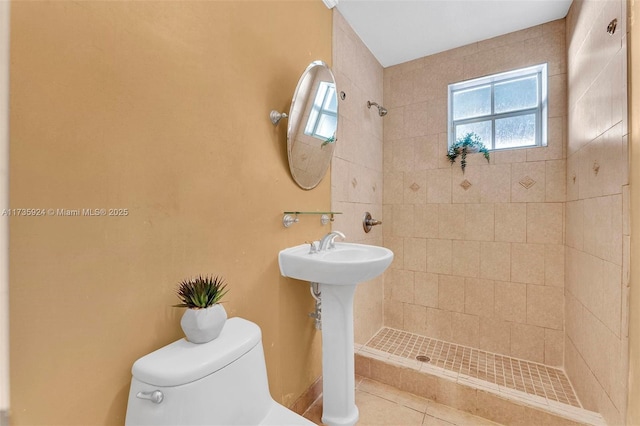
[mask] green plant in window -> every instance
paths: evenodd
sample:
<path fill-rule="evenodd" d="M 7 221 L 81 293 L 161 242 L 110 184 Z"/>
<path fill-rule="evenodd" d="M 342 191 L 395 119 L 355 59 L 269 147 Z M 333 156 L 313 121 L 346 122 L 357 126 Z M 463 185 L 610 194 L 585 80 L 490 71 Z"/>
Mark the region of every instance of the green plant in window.
<path fill-rule="evenodd" d="M 470 153 L 482 153 L 489 163 L 490 157 L 489 151 L 481 141 L 480 137 L 476 134 L 472 132 L 466 134 L 449 147 L 447 157 L 452 165 L 456 160 L 460 156 L 462 173 L 464 173 L 466 166 L 466 156 Z"/>
<path fill-rule="evenodd" d="M 324 141 L 322 142 L 321 147 L 322 148 L 326 145 L 330 143 L 335 143 L 336 139 L 334 133 L 334 135 L 328 138 Z"/>

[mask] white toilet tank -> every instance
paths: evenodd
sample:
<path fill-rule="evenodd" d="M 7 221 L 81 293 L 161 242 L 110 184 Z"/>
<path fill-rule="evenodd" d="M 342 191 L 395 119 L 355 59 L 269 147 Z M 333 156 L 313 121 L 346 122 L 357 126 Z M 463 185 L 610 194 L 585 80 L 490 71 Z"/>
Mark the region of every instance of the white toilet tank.
<path fill-rule="evenodd" d="M 241 318 L 229 318 L 217 339 L 204 344 L 194 344 L 181 339 L 141 358 L 134 363 L 125 425 L 142 425 L 314 425 L 312 423 L 275 402 L 270 395 L 260 329 L 257 325 Z"/>

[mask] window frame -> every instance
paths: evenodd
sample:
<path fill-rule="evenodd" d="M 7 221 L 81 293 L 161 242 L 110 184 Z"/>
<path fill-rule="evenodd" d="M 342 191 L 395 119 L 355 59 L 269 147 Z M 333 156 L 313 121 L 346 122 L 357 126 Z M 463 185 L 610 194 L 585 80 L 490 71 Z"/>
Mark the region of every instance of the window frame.
<path fill-rule="evenodd" d="M 511 149 L 532 148 L 547 146 L 547 131 L 548 89 L 547 62 L 536 65 L 468 80 L 448 85 L 448 147 L 452 146 L 455 142 L 455 130 L 457 125 L 491 121 L 491 141 L 482 141 L 490 151 L 498 151 Z M 538 85 L 538 102 L 536 107 L 499 113 L 495 113 L 495 85 L 535 75 L 537 77 Z M 528 115 L 535 113 L 536 129 L 536 144 L 499 148 L 495 148 L 495 124 L 498 119 Z M 490 85 L 491 109 L 491 114 L 456 120 L 453 119 L 454 106 L 453 97 L 456 92 Z"/>
<path fill-rule="evenodd" d="M 332 136 L 326 137 L 318 133 L 318 128 L 323 117 L 330 117 L 338 119 L 337 111 L 333 111 L 325 108 L 331 97 L 331 91 L 336 92 L 336 85 L 333 83 L 325 81 L 321 81 L 318 85 L 318 87 L 313 99 L 309 116 L 305 125 L 304 134 L 324 141 Z"/>

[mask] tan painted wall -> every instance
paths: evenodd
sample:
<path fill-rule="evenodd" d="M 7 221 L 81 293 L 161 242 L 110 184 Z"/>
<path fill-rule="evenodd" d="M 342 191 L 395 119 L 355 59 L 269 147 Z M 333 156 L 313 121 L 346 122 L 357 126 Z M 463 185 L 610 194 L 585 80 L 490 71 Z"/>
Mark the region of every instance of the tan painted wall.
<path fill-rule="evenodd" d="M 640 164 L 640 20 L 640 3 L 636 0 L 629 0 L 627 3 L 629 20 L 628 44 L 629 108 L 629 126 L 630 164 Z M 629 365 L 627 411 L 627 425 L 633 425 L 640 424 L 640 371 L 640 289 L 638 285 L 640 281 L 640 267 L 637 262 L 631 261 L 630 269 L 629 328 Z M 631 252 L 634 253 L 633 260 L 640 249 L 640 244 L 638 240 L 640 233 L 638 226 L 640 220 L 640 167 L 630 167 L 631 195 L 630 199 L 631 203 Z"/>
<path fill-rule="evenodd" d="M 221 274 L 231 287 L 225 306 L 230 316 L 242 316 L 261 325 L 271 390 L 275 399 L 289 406 L 320 374 L 320 339 L 306 313 L 314 307 L 306 285 L 280 277 L 277 262 L 278 250 L 327 233 L 316 218 L 303 218 L 298 225 L 285 230 L 280 223 L 284 209 L 323 210 L 330 208 L 330 177 L 312 191 L 299 190 L 289 175 L 284 139 L 286 123 L 274 128 L 267 118 L 270 109 L 287 109 L 300 72 L 314 59 L 331 62 L 331 12 L 316 0 L 292 2 L 16 2 L 11 6 L 11 207 L 51 209 L 128 208 L 126 217 L 11 217 L 10 329 L 12 425 L 37 424 L 123 424 L 132 362 L 141 356 L 183 336 L 178 323 L 183 310 L 172 308 L 176 282 L 196 274 Z"/>

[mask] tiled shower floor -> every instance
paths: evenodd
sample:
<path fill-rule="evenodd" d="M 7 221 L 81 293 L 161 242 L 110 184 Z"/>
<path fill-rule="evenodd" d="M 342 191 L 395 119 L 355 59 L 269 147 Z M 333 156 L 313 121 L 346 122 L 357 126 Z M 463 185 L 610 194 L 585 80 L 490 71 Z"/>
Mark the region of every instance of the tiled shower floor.
<path fill-rule="evenodd" d="M 447 377 L 458 382 L 497 393 L 559 413 L 569 414 L 571 418 L 579 419 L 589 424 L 602 424 L 601 415 L 583 409 L 568 378 L 562 370 L 536 363 L 500 355 L 407 332 L 384 327 L 357 352 L 376 358 L 398 363 L 424 372 Z M 428 360 L 418 361 L 418 357 L 427 357 Z"/>

